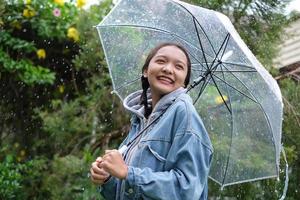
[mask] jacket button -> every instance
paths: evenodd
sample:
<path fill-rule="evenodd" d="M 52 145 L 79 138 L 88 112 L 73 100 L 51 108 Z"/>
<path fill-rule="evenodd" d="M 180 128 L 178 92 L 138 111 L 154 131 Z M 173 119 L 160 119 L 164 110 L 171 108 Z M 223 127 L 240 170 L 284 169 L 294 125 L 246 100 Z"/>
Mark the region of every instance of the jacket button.
<path fill-rule="evenodd" d="M 129 188 L 128 191 L 128 193 L 132 194 L 133 193 L 133 189 L 131 188 Z"/>

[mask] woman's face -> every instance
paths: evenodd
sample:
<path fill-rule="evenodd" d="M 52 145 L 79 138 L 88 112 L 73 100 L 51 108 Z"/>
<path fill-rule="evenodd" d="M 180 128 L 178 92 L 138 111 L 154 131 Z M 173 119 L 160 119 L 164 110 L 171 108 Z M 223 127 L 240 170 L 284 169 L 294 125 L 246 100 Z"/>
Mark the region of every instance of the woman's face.
<path fill-rule="evenodd" d="M 144 72 L 144 76 L 148 78 L 152 94 L 152 97 L 160 98 L 164 95 L 169 93 L 179 88 L 180 87 L 184 87 L 185 78 L 186 78 L 188 70 L 187 67 L 187 60 L 186 56 L 183 51 L 175 46 L 165 46 L 158 50 L 157 52 L 151 60 L 148 67 Z"/>

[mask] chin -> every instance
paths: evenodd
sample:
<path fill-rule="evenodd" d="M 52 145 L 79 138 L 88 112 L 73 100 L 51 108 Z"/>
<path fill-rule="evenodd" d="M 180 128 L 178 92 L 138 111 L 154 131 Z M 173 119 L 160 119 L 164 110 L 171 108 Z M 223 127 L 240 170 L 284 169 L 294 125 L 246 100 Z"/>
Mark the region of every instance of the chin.
<path fill-rule="evenodd" d="M 175 90 L 177 89 L 175 88 L 170 88 L 166 89 L 161 89 L 160 91 L 162 95 L 165 95 L 170 93 L 174 91 Z"/>

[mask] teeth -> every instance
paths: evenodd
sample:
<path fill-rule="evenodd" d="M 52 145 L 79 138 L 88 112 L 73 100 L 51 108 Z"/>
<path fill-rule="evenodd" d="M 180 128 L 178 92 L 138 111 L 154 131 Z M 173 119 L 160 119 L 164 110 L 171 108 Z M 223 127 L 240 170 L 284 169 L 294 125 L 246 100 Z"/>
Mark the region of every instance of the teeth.
<path fill-rule="evenodd" d="M 159 80 L 163 80 L 168 82 L 171 83 L 174 81 L 169 78 L 165 77 L 159 77 Z"/>

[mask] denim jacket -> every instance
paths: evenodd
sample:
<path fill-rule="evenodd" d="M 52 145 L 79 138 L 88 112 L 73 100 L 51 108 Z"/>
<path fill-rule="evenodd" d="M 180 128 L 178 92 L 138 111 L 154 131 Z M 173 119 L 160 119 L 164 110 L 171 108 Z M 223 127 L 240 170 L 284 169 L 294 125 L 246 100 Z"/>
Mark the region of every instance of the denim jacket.
<path fill-rule="evenodd" d="M 145 118 L 143 106 L 139 104 L 140 95 L 142 91 L 138 91 L 129 95 L 124 101 L 124 105 L 127 110 L 132 113 L 131 124 L 131 129 L 127 137 L 119 147 L 127 143 L 141 130 L 155 119 L 160 116 L 160 118 L 136 139 L 124 155 L 126 164 L 128 165 L 128 174 L 126 179 L 122 180 L 112 177 L 102 186 L 101 193 L 107 200 L 114 199 L 118 200 L 153 199 L 180 200 L 192 200 L 207 199 L 207 180 L 213 152 L 211 142 L 200 117 L 194 107 L 191 98 L 186 93 L 186 89 L 180 88 L 161 98 L 154 108 L 147 121 Z M 149 102 L 151 104 L 151 97 Z"/>

